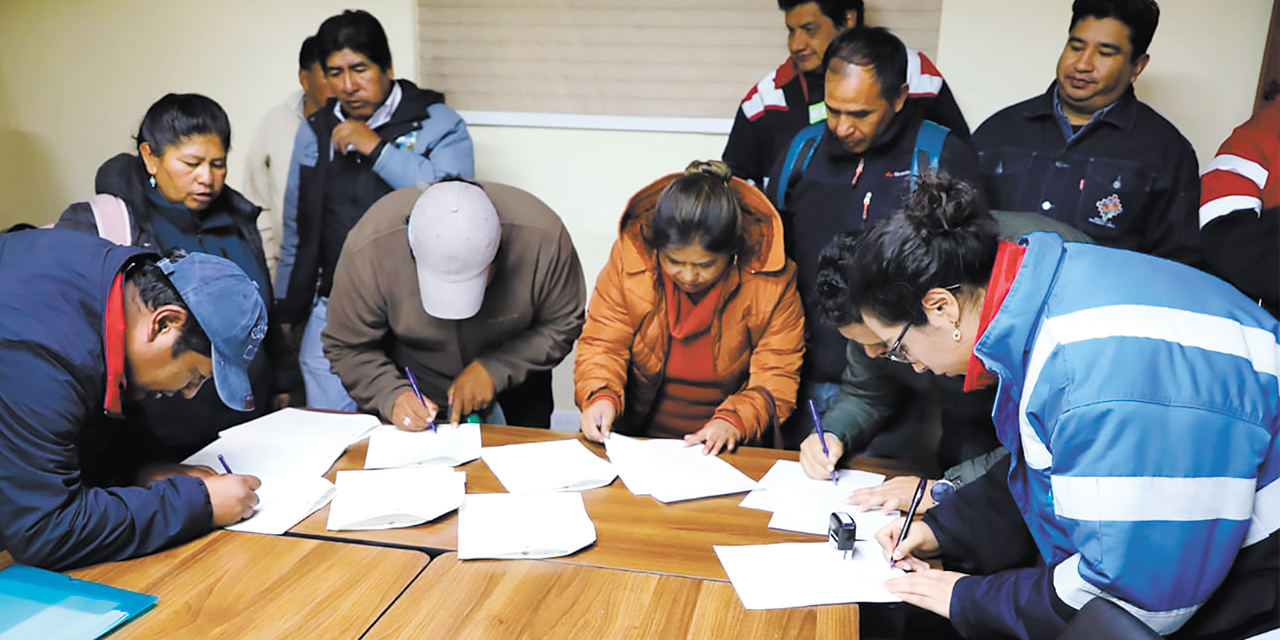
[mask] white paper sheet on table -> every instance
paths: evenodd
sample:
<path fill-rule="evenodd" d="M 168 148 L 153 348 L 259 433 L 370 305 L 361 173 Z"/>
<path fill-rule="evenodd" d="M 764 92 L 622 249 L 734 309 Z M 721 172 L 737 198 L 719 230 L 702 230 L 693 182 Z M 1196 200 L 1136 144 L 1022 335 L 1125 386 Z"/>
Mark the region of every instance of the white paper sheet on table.
<path fill-rule="evenodd" d="M 225 528 L 236 531 L 276 535 L 280 535 L 329 502 L 334 496 L 334 485 L 323 477 L 304 475 L 260 476 L 262 484 L 256 491 L 259 502 L 252 517 Z"/>
<path fill-rule="evenodd" d="M 224 469 L 217 457 L 221 453 L 234 473 L 267 477 L 304 476 L 322 476 L 351 444 L 363 438 L 380 423 L 376 417 L 365 415 L 331 414 L 291 409 L 285 409 L 223 431 L 218 439 L 185 460 L 184 464 L 205 465 L 219 472 Z"/>
<path fill-rule="evenodd" d="M 433 520 L 460 507 L 465 496 L 465 472 L 446 467 L 420 467 L 416 468 L 365 470 L 344 470 L 337 473 L 337 492 L 331 504 L 326 530 L 368 530 L 412 526 Z"/>
<path fill-rule="evenodd" d="M 642 440 L 614 433 L 604 441 L 611 462 L 628 489 L 635 495 L 650 495 L 664 503 L 750 491 L 758 486 L 754 480 L 717 456 L 703 454 L 700 446 L 687 447 L 682 439 L 658 439 Z"/>
<path fill-rule="evenodd" d="M 884 580 L 905 574 L 901 569 L 891 569 L 876 541 L 858 541 L 852 554 L 847 558 L 827 542 L 729 546 L 715 546 L 714 550 L 745 608 L 750 610 L 771 609 L 860 602 L 900 602 L 900 598 L 888 592 L 883 586 Z"/>
<path fill-rule="evenodd" d="M 269 433 L 278 438 L 306 437 L 319 440 L 343 442 L 348 445 L 361 439 L 382 423 L 376 416 L 365 414 L 330 413 L 292 408 L 287 408 L 266 415 L 260 418 L 220 431 L 220 436 L 224 437 L 250 431 L 260 434 Z"/>
<path fill-rule="evenodd" d="M 592 453 L 576 438 L 552 441 L 516 444 L 484 448 L 480 456 L 509 493 L 534 493 L 563 490 L 580 491 L 609 485 L 618 475 L 609 462 Z"/>
<path fill-rule="evenodd" d="M 463 560 L 487 558 L 510 559 L 537 559 L 569 555 L 593 543 L 596 539 L 596 530 L 587 513 L 581 493 L 573 492 L 550 492 L 537 494 L 468 494 L 459 510 L 458 529 L 458 557 Z"/>
<path fill-rule="evenodd" d="M 770 528 L 826 536 L 828 531 L 831 513 L 841 511 L 850 514 L 858 525 L 857 539 L 863 540 L 872 539 L 877 531 L 891 521 L 896 515 L 886 515 L 877 509 L 864 512 L 857 507 L 845 503 L 846 497 L 856 489 L 877 486 L 884 481 L 884 475 L 865 471 L 838 469 L 839 484 L 827 480 L 817 480 L 807 476 L 798 462 L 779 460 L 759 482 L 760 488 L 752 492 L 741 502 L 739 506 L 774 512 L 769 524 Z"/>
<path fill-rule="evenodd" d="M 364 469 L 376 469 L 421 466 L 457 466 L 474 460 L 480 456 L 482 447 L 480 424 L 464 423 L 455 427 L 448 425 L 439 425 L 436 431 L 407 432 L 390 425 L 383 425 L 370 435 Z"/>

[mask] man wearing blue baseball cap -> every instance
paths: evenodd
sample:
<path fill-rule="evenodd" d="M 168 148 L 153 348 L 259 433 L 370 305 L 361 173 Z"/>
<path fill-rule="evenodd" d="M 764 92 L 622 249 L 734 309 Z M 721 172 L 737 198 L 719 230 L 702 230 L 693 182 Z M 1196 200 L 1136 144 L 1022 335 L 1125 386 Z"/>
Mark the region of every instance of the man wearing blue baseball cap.
<path fill-rule="evenodd" d="M 211 378 L 223 403 L 236 410 L 250 410 L 254 403 L 246 371 L 266 331 L 266 308 L 253 283 L 233 262 L 207 254 L 174 254 L 162 260 L 135 247 L 117 246 L 87 234 L 57 230 L 32 230 L 0 236 L 0 545 L 23 563 L 57 570 L 144 555 L 199 536 L 249 516 L 257 502 L 258 478 L 216 474 L 207 468 L 149 464 L 142 456 L 144 435 L 120 419 L 124 397 L 180 394 L 189 399 Z"/>

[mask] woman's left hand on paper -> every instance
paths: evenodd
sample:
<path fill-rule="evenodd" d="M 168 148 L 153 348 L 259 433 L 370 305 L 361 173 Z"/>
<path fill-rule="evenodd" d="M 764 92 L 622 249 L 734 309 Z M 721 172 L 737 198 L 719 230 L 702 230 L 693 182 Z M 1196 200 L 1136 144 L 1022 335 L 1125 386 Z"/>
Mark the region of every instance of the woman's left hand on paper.
<path fill-rule="evenodd" d="M 739 431 L 732 423 L 721 418 L 714 418 L 701 429 L 695 433 L 684 436 L 687 447 L 700 443 L 704 444 L 703 454 L 719 454 L 723 448 L 731 453 L 736 448 L 739 437 Z"/>
<path fill-rule="evenodd" d="M 903 601 L 933 612 L 949 619 L 951 597 L 956 582 L 968 576 L 962 573 L 931 569 L 927 569 L 885 581 L 884 586 L 890 592 L 901 597 Z"/>

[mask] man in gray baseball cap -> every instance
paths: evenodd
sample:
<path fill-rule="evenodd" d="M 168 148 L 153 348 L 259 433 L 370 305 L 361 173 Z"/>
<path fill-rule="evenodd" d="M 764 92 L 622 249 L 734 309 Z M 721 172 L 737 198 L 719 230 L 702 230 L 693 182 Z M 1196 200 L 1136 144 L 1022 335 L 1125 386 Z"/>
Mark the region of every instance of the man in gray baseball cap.
<path fill-rule="evenodd" d="M 405 430 L 424 430 L 438 418 L 456 422 L 474 413 L 483 421 L 548 428 L 552 406 L 549 371 L 569 353 L 584 323 L 585 284 L 577 253 L 561 220 L 549 207 L 527 192 L 502 184 L 454 179 L 395 191 L 374 204 L 349 234 L 337 266 L 330 302 L 328 327 L 322 335 L 325 354 L 353 399 L 361 406 Z M 423 396 L 415 394 L 409 371 Z"/>
<path fill-rule="evenodd" d="M 236 410 L 250 410 L 254 404 L 246 371 L 266 331 L 266 308 L 254 284 L 232 261 L 207 254 L 174 254 L 162 260 L 138 248 L 114 245 L 89 234 L 59 230 L 32 230 L 0 235 L 0 433 L 0 544 L 19 562 L 58 570 L 148 554 L 243 519 L 253 512 L 259 480 L 250 476 L 216 475 L 210 469 L 157 464 L 145 459 L 145 435 L 120 418 L 126 397 L 179 394 L 190 399 L 211 377 L 224 404 Z"/>

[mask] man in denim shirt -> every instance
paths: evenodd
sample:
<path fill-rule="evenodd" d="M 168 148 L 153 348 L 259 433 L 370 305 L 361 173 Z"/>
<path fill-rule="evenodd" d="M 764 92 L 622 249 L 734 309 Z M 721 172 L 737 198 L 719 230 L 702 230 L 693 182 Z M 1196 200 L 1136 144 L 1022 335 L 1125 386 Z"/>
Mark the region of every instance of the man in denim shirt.
<path fill-rule="evenodd" d="M 1038 212 L 1076 227 L 1104 245 L 1138 251 L 1194 265 L 1199 263 L 1197 204 L 1199 197 L 1198 163 L 1193 148 L 1176 127 L 1136 98 L 1132 85 L 1150 60 L 1146 52 L 1157 25 L 1160 10 L 1154 0 L 1075 0 L 1067 45 L 1059 58 L 1055 83 L 1043 94 L 1000 111 L 983 123 L 974 134 L 988 202 L 992 209 Z"/>

